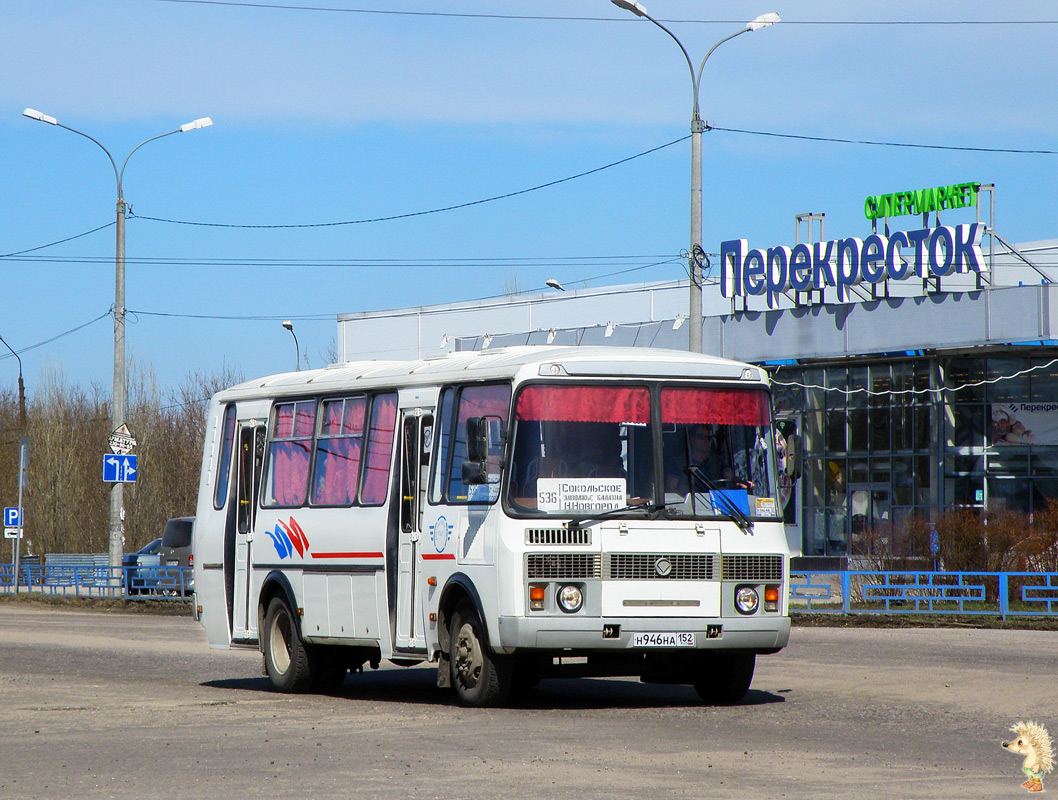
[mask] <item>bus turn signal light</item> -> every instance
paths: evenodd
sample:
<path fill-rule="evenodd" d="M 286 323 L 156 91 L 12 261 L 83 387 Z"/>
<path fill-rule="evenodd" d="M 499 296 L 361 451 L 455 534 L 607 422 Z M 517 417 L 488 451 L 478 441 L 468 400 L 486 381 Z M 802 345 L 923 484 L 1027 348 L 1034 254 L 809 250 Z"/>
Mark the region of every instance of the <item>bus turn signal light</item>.
<path fill-rule="evenodd" d="M 531 610 L 543 610 L 545 602 L 546 585 L 530 585 L 529 589 L 530 607 Z"/>
<path fill-rule="evenodd" d="M 774 586 L 765 587 L 764 597 L 765 601 L 765 611 L 778 611 L 779 597 L 779 588 Z"/>

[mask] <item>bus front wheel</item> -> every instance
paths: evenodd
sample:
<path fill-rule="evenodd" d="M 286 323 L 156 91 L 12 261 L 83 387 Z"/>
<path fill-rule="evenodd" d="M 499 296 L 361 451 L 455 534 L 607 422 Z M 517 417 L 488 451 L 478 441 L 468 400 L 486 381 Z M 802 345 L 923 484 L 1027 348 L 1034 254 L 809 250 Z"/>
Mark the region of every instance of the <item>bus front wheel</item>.
<path fill-rule="evenodd" d="M 301 693 L 309 691 L 312 684 L 312 668 L 309 651 L 300 638 L 295 618 L 286 602 L 281 597 L 274 597 L 269 603 L 265 617 L 262 646 L 267 674 L 274 688 L 282 692 Z"/>
<path fill-rule="evenodd" d="M 491 651 L 484 635 L 484 628 L 475 607 L 469 601 L 464 601 L 457 607 L 452 619 L 450 634 L 450 653 L 449 658 L 452 686 L 460 703 L 465 706 L 484 707 L 500 705 L 506 701 L 510 694 L 512 682 L 512 665 L 508 657 L 498 656 Z"/>
<path fill-rule="evenodd" d="M 734 653 L 714 653 L 705 657 L 697 666 L 693 685 L 700 698 L 706 703 L 716 705 L 731 705 L 740 702 L 748 691 L 753 678 L 756 654 Z"/>

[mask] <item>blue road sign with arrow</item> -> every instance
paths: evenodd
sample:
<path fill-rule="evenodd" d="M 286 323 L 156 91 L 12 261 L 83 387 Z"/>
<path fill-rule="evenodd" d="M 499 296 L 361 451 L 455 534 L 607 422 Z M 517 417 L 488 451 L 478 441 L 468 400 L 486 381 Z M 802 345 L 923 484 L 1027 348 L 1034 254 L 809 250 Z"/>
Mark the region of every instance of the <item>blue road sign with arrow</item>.
<path fill-rule="evenodd" d="M 135 482 L 137 471 L 137 455 L 124 455 L 112 454 L 103 456 L 103 482 Z"/>

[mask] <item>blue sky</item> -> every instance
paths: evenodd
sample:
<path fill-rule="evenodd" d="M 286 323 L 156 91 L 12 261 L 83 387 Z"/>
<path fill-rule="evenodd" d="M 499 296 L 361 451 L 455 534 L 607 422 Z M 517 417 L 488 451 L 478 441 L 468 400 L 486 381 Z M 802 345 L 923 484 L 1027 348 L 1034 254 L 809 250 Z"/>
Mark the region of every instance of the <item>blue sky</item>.
<path fill-rule="evenodd" d="M 552 2 L 286 0 L 282 5 L 342 9 L 331 11 L 161 0 L 6 0 L 0 19 L 0 256 L 42 246 L 110 224 L 96 233 L 0 261 L 4 285 L 0 335 L 21 354 L 29 394 L 49 370 L 78 385 L 109 387 L 112 377 L 115 180 L 106 156 L 86 138 L 21 116 L 31 106 L 101 141 L 120 163 L 140 141 L 206 115 L 215 126 L 151 142 L 132 157 L 126 170 L 128 355 L 154 371 L 161 387 L 177 385 L 189 372 L 234 368 L 247 378 L 293 368 L 293 342 L 279 321 L 291 318 L 309 366 L 324 364 L 341 313 L 465 300 L 539 288 L 552 276 L 568 287 L 679 278 L 686 273 L 677 255 L 688 247 L 690 143 L 686 140 L 617 166 L 540 190 L 440 213 L 416 214 L 515 192 L 596 169 L 688 136 L 691 80 L 679 49 L 662 31 L 603 0 Z M 778 11 L 784 23 L 736 38 L 713 53 L 702 80 L 702 116 L 718 127 L 787 134 L 985 148 L 1058 150 L 1053 111 L 1058 105 L 1058 24 L 1005 24 L 1043 18 L 1058 22 L 1058 7 L 1028 2 L 875 3 L 651 0 L 643 4 L 681 38 L 696 65 L 711 45 L 763 11 Z M 704 247 L 715 253 L 721 240 L 745 236 L 754 247 L 793 243 L 795 213 L 826 212 L 828 238 L 866 234 L 863 201 L 867 195 L 969 181 L 997 184 L 997 232 L 1011 242 L 1054 238 L 1058 156 L 840 145 L 711 130 L 704 136 Z M 850 21 L 993 21 L 991 25 L 850 25 Z M 0 356 L 0 384 L 16 381 L 15 359 Z M 462 16 L 366 12 L 441 10 Z M 190 223 L 317 227 L 204 227 Z M 324 225 L 412 214 L 401 220 Z"/>

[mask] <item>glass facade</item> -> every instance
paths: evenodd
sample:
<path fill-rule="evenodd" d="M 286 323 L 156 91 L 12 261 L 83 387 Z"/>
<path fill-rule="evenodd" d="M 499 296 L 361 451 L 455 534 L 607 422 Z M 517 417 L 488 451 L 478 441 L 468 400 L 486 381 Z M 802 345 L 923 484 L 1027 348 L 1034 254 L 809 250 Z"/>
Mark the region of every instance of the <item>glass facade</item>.
<path fill-rule="evenodd" d="M 800 433 L 802 473 L 793 495 L 800 512 L 786 518 L 799 520 L 804 556 L 840 556 L 869 553 L 878 534 L 896 529 L 912 513 L 931 519 L 941 509 L 964 506 L 990 510 L 1008 509 L 1031 513 L 1049 499 L 1058 497 L 1058 364 L 1050 364 L 1058 353 L 1044 354 L 1036 347 L 1031 356 L 1008 350 L 994 356 L 970 357 L 909 356 L 904 358 L 774 368 L 776 417 L 793 424 Z"/>

